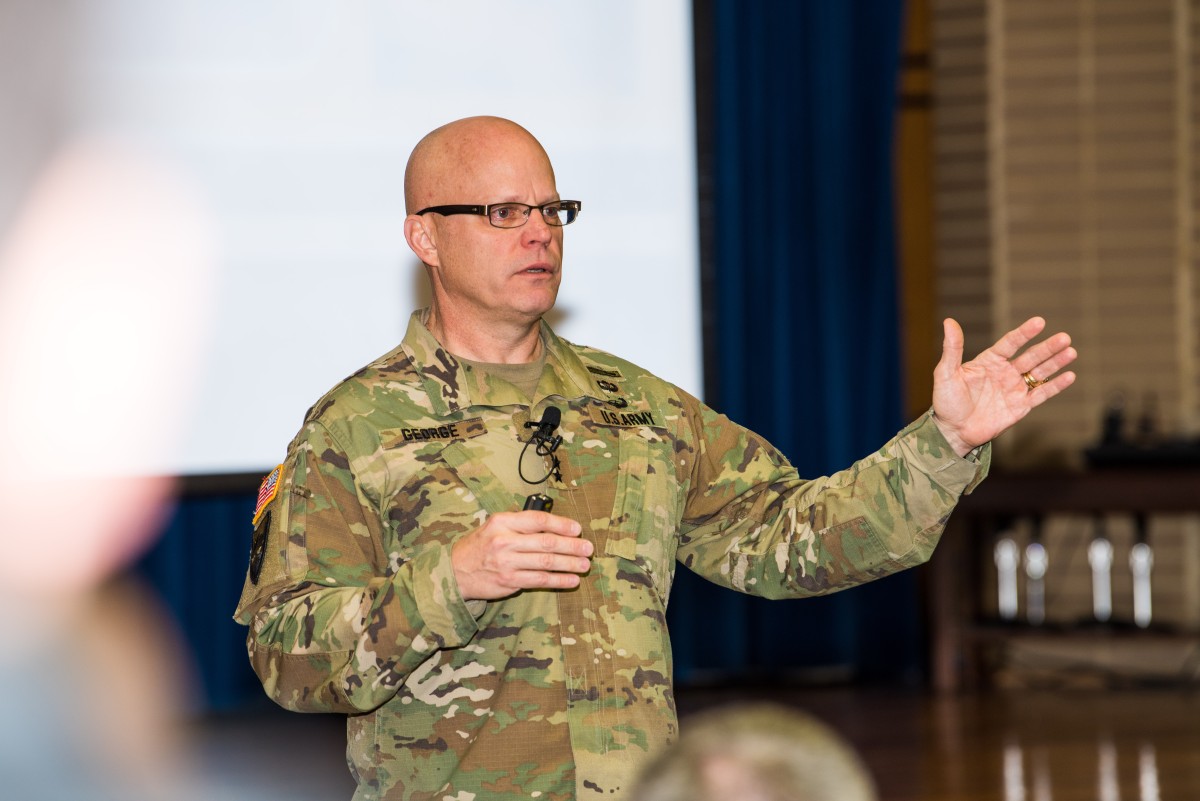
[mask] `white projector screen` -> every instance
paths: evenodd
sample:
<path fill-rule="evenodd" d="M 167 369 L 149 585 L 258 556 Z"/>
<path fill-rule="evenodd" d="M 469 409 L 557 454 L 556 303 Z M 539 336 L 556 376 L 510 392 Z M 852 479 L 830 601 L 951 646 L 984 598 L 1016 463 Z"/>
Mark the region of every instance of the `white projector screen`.
<path fill-rule="evenodd" d="M 139 146 L 183 176 L 212 221 L 215 271 L 208 338 L 180 444 L 154 472 L 189 475 L 261 471 L 280 461 L 308 406 L 340 379 L 399 343 L 411 310 L 425 303 L 424 273 L 403 241 L 402 169 L 413 144 L 431 128 L 460 117 L 489 113 L 517 120 L 541 139 L 555 165 L 560 194 L 585 203 L 580 220 L 565 232 L 564 281 L 553 323 L 566 339 L 613 351 L 698 394 L 701 387 L 698 260 L 690 3 L 680 0 L 501 5 L 470 0 L 412 3 L 395 0 L 89 0 L 84 20 L 77 100 L 80 126 Z"/>

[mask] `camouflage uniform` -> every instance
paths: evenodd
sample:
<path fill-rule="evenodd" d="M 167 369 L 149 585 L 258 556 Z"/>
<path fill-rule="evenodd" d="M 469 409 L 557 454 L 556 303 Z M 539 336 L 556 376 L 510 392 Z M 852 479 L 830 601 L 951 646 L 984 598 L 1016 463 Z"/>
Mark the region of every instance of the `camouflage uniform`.
<path fill-rule="evenodd" d="M 531 414 L 529 400 L 512 385 L 471 372 L 437 344 L 416 313 L 401 346 L 336 387 L 310 411 L 283 464 L 277 494 L 266 506 L 256 535 L 257 559 L 235 616 L 250 627 L 250 658 L 270 697 L 289 710 L 348 713 L 348 761 L 359 786 L 355 799 L 525 799 L 622 798 L 641 765 L 676 737 L 670 646 L 664 616 L 676 559 L 717 584 L 765 597 L 796 597 L 833 592 L 926 561 L 956 500 L 984 477 L 988 459 L 959 459 L 926 414 L 874 454 L 830 477 L 805 481 L 769 443 L 711 410 L 689 394 L 612 355 L 566 342 L 542 325 L 547 358 L 531 407 L 534 420 L 551 404 L 562 409 L 562 478 L 534 487 L 511 479 Z M 523 591 L 501 601 L 464 603 L 454 578 L 449 546 L 496 512 L 517 510 L 534 490 L 553 497 L 555 513 L 577 520 L 595 547 L 591 570 L 574 591 Z M 525 476 L 541 479 L 547 465 L 526 453 Z"/>

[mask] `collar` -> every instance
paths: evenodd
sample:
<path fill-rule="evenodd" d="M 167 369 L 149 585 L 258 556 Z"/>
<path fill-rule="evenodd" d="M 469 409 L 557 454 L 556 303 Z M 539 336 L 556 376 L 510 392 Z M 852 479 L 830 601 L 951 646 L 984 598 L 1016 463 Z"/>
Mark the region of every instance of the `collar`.
<path fill-rule="evenodd" d="M 429 317 L 427 308 L 412 313 L 401 348 L 411 358 L 435 414 L 444 415 L 462 410 L 474 405 L 495 406 L 515 402 L 501 391 L 488 391 L 486 387 L 472 383 L 460 361 L 439 343 L 423 322 Z M 558 337 L 543 319 L 540 323 L 540 337 L 548 355 L 532 403 L 534 407 L 547 397 L 554 396 L 571 399 L 587 396 L 596 397 L 591 375 L 567 341 Z"/>

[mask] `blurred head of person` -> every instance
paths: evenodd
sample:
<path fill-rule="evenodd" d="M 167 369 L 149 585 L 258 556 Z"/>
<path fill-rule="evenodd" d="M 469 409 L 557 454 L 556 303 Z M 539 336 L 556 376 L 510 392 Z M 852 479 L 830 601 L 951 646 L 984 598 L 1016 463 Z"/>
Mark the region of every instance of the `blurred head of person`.
<path fill-rule="evenodd" d="M 877 801 L 877 796 L 871 776 L 855 750 L 830 727 L 803 712 L 772 704 L 726 706 L 693 715 L 683 721 L 681 738 L 645 770 L 631 798 L 635 801 Z"/>

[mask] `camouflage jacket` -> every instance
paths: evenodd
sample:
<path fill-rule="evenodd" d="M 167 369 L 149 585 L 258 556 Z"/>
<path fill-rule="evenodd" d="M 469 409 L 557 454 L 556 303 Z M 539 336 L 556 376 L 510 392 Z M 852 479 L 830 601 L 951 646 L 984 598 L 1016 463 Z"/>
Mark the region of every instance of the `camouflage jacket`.
<path fill-rule="evenodd" d="M 416 314 L 401 346 L 342 383 L 313 407 L 258 510 L 252 566 L 235 618 L 250 626 L 247 650 L 269 696 L 289 710 L 348 713 L 348 761 L 359 786 L 355 799 L 621 799 L 643 763 L 676 737 L 671 655 L 664 615 L 676 560 L 718 584 L 763 597 L 797 597 L 833 592 L 926 561 L 956 500 L 983 478 L 989 459 L 959 459 L 926 414 L 872 455 L 831 476 L 806 481 L 770 444 L 662 380 L 612 355 L 566 342 L 542 325 L 547 358 L 532 404 L 505 381 L 479 379 L 439 346 Z M 495 512 L 517 510 L 534 490 L 553 497 L 555 513 L 577 520 L 595 547 L 591 570 L 574 591 L 528 591 L 494 602 L 464 602 L 454 579 L 449 546 Z M 517 457 L 527 421 L 552 403 L 562 410 L 561 479 L 523 489 L 501 481 L 489 466 Z"/>

